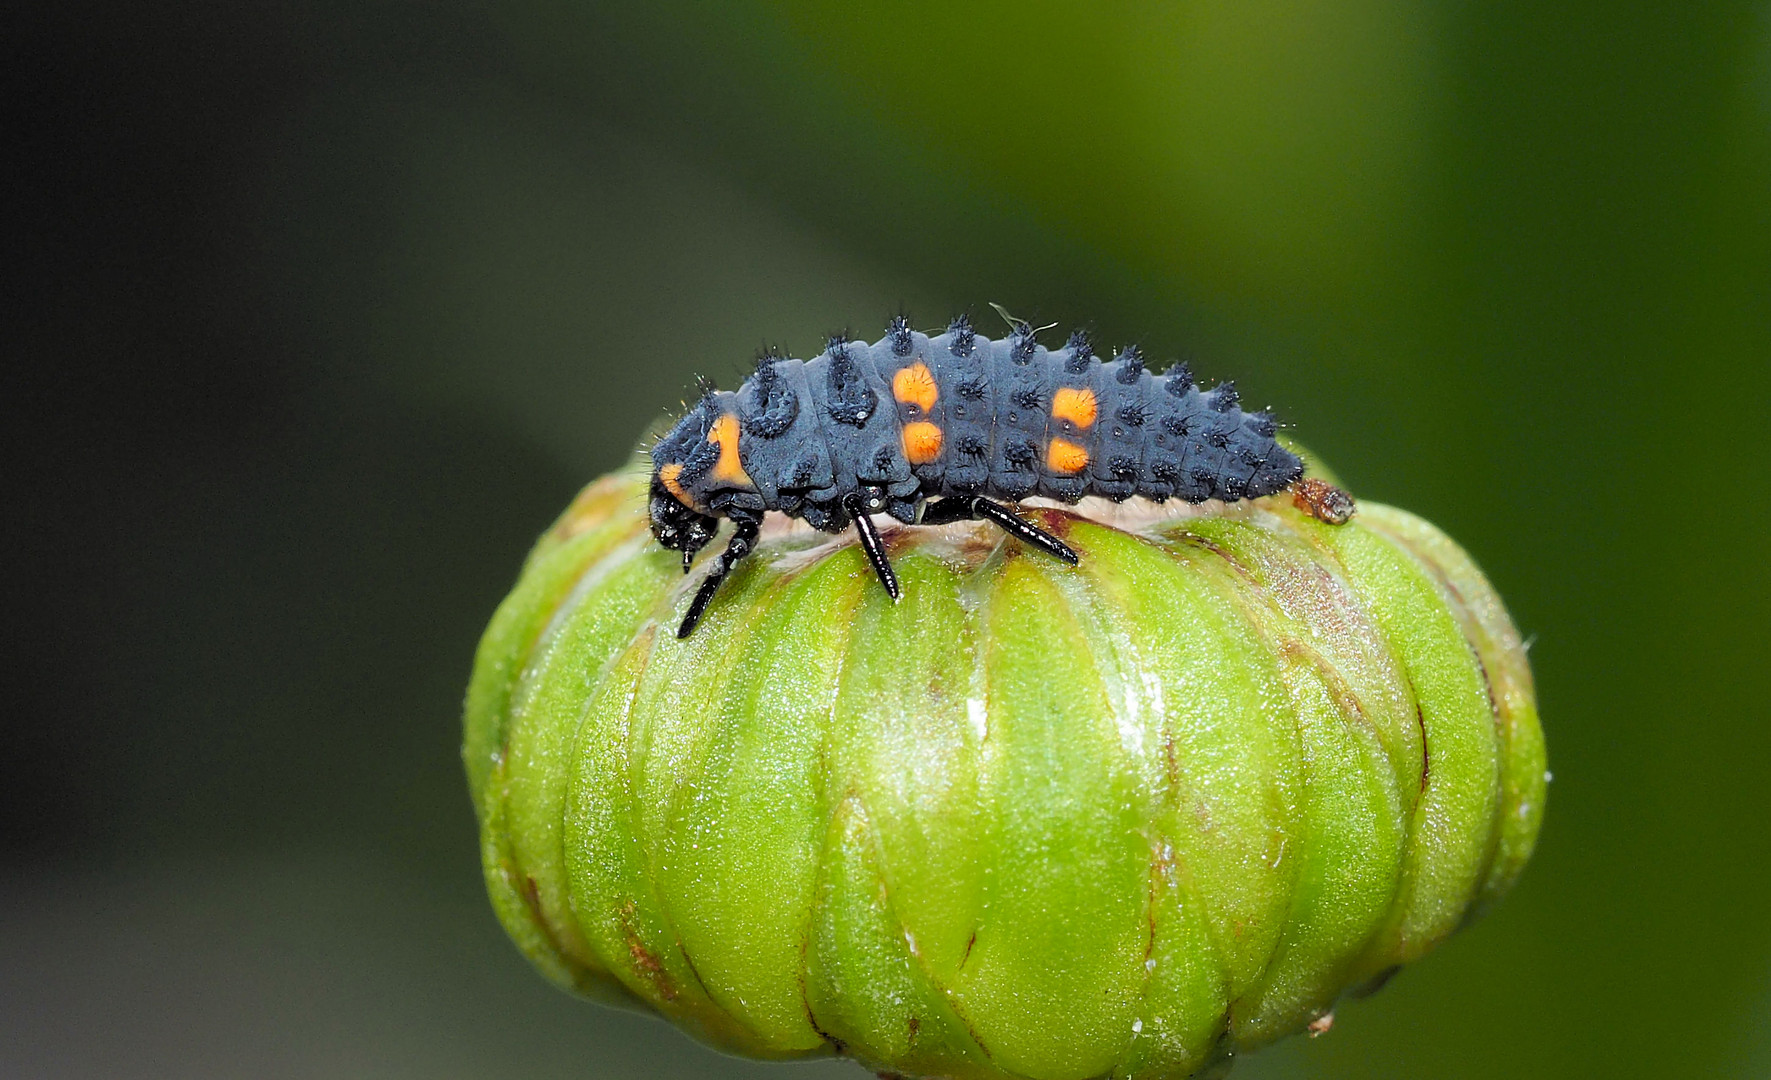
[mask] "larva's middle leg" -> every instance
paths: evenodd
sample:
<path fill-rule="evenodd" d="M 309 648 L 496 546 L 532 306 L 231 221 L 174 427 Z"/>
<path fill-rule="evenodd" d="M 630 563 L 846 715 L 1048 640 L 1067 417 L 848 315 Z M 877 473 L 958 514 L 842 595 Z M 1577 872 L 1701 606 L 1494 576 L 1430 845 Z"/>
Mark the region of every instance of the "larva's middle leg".
<path fill-rule="evenodd" d="M 901 591 L 883 544 L 871 519 L 865 512 L 859 496 L 850 495 L 844 505 L 852 517 L 862 548 L 880 581 L 894 602 L 900 599 Z"/>
<path fill-rule="evenodd" d="M 927 505 L 919 524 L 936 525 L 965 520 L 987 520 L 1019 539 L 1073 565 L 1079 562 L 1077 554 L 1064 542 L 1022 518 L 1007 506 L 979 497 L 949 497 Z"/>

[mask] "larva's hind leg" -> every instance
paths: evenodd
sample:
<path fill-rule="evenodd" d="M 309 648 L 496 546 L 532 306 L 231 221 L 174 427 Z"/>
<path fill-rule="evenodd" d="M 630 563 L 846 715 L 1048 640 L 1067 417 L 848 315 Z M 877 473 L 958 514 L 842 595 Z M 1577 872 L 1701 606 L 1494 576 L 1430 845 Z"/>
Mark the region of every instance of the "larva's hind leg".
<path fill-rule="evenodd" d="M 862 548 L 880 581 L 895 603 L 900 597 L 901 591 L 883 544 L 871 519 L 865 512 L 858 496 L 851 496 L 843 503 L 852 517 Z"/>
<path fill-rule="evenodd" d="M 992 522 L 1022 541 L 1038 548 L 1072 565 L 1076 565 L 1080 561 L 1075 551 L 1058 538 L 1023 519 L 1007 506 L 984 499 L 978 498 L 973 500 L 973 510 L 976 516 Z"/>
<path fill-rule="evenodd" d="M 1079 563 L 1078 555 L 1064 542 L 1022 518 L 1007 506 L 979 497 L 949 497 L 927 505 L 919 524 L 935 525 L 964 520 L 980 519 L 990 521 L 1020 540 L 1072 565 Z"/>
<path fill-rule="evenodd" d="M 759 532 L 760 520 L 737 520 L 735 534 L 725 550 L 716 559 L 691 602 L 676 636 L 685 640 L 693 631 L 722 582 L 739 562 L 752 551 Z"/>

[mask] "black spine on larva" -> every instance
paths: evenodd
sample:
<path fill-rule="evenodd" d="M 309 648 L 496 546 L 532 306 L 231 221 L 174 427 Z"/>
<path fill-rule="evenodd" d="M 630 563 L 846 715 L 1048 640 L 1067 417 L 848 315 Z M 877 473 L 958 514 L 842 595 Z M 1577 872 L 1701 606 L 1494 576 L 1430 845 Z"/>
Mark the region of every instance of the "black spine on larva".
<path fill-rule="evenodd" d="M 898 358 L 910 356 L 914 346 L 914 334 L 909 325 L 908 317 L 902 313 L 892 318 L 887 331 L 887 338 L 892 354 Z"/>
<path fill-rule="evenodd" d="M 1193 390 L 1195 385 L 1189 364 L 1185 361 L 1176 361 L 1164 375 L 1165 382 L 1164 387 L 1169 394 L 1179 397 L 1185 395 Z"/>
<path fill-rule="evenodd" d="M 1091 337 L 1087 331 L 1079 328 L 1071 333 L 1067 343 L 1064 365 L 1066 372 L 1073 375 L 1079 375 L 1087 372 L 1094 353 Z"/>
<path fill-rule="evenodd" d="M 740 390 L 741 410 L 739 415 L 745 430 L 766 439 L 773 439 L 785 433 L 791 426 L 798 412 L 799 400 L 782 378 L 778 368 L 781 358 L 772 352 L 759 356 L 755 372 Z"/>
<path fill-rule="evenodd" d="M 948 346 L 953 355 L 960 357 L 969 357 L 976 345 L 976 334 L 968 315 L 961 314 L 951 321 L 948 328 Z"/>
<path fill-rule="evenodd" d="M 869 384 L 846 338 L 831 338 L 827 349 L 829 392 L 827 409 L 832 419 L 839 423 L 861 428 L 878 409 L 879 397 L 877 389 Z"/>
<path fill-rule="evenodd" d="M 1122 384 L 1133 385 L 1139 381 L 1145 369 L 1141 352 L 1137 346 L 1133 345 L 1124 348 L 1116 359 L 1119 365 L 1116 371 L 1116 380 Z"/>

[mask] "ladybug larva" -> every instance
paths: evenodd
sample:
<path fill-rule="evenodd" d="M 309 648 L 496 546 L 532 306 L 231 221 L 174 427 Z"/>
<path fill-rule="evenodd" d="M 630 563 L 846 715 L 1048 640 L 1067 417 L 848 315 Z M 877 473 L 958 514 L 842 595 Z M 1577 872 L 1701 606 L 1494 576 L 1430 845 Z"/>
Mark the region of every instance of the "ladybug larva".
<path fill-rule="evenodd" d="M 733 520 L 735 534 L 694 597 L 677 634 L 687 638 L 725 577 L 754 547 L 764 513 L 777 510 L 832 534 L 853 527 L 883 587 L 897 600 L 900 588 L 870 515 L 881 512 L 910 526 L 986 519 L 1028 544 L 1074 565 L 1078 557 L 1065 543 L 1019 516 L 1009 505 L 1037 495 L 1072 504 L 1084 497 L 1237 501 L 1282 492 L 1301 478 L 1303 462 L 1275 440 L 1276 421 L 1268 412 L 1242 412 L 1232 383 L 1201 389 L 1184 363 L 1152 375 L 1134 347 L 1103 363 L 1080 330 L 1055 352 L 1037 344 L 1033 327 L 1011 317 L 1009 337 L 994 341 L 977 334 L 964 316 L 935 337 L 913 330 L 901 315 L 873 345 L 838 337 L 809 362 L 767 354 L 737 392 L 707 392 L 652 449 L 651 532 L 665 548 L 682 551 L 685 573 L 697 552 L 715 537 L 721 517 Z"/>

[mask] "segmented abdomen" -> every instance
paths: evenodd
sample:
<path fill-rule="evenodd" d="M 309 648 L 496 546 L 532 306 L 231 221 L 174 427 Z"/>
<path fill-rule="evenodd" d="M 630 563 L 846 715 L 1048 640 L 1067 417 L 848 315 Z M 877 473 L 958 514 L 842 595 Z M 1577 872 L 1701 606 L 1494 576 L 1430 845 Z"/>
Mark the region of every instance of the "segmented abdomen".
<path fill-rule="evenodd" d="M 1302 474 L 1301 461 L 1274 440 L 1275 423 L 1267 413 L 1243 413 L 1231 383 L 1203 391 L 1182 364 L 1159 376 L 1148 372 L 1134 348 L 1103 363 L 1080 332 L 1056 351 L 1037 344 L 1026 326 L 996 342 L 978 335 L 963 318 L 935 337 L 912 331 L 900 318 L 876 344 L 837 340 L 810 362 L 767 357 L 737 393 L 712 395 L 702 403 L 704 440 L 725 451 L 721 417 L 734 416 L 735 462 L 727 462 L 725 484 L 706 502 L 784 511 L 828 530 L 847 525 L 842 499 L 853 493 L 879 493 L 891 514 L 909 522 L 921 498 L 972 494 L 1014 502 L 1035 494 L 1071 501 L 1087 496 L 1234 500 L 1280 492 Z"/>

